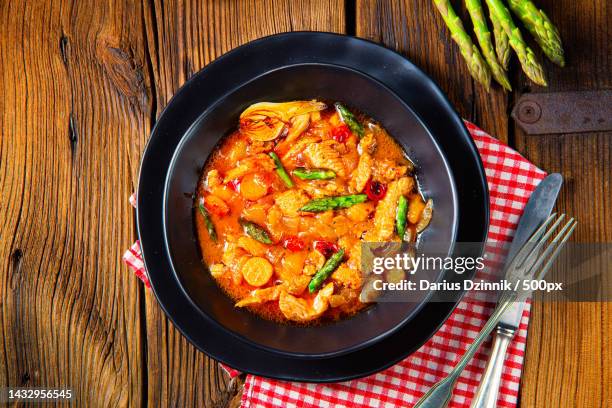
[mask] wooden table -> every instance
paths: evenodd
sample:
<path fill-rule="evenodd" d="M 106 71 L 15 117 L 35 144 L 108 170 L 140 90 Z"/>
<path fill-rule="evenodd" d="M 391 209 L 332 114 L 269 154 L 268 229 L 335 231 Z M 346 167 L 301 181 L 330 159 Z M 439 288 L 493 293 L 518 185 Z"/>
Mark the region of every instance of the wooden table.
<path fill-rule="evenodd" d="M 237 405 L 241 382 L 230 382 L 215 363 L 191 346 L 167 320 L 154 298 L 121 262 L 121 254 L 135 240 L 134 215 L 126 200 L 136 186 L 140 158 L 152 126 L 171 96 L 192 74 L 223 53 L 243 43 L 273 33 L 295 30 L 317 30 L 351 34 L 379 42 L 404 54 L 431 75 L 445 91 L 460 114 L 517 149 L 544 170 L 562 172 L 566 181 L 557 207 L 581 220 L 575 238 L 584 241 L 612 241 L 611 176 L 612 133 L 526 136 L 509 117 L 509 110 L 522 92 L 612 89 L 612 5 L 606 0 L 538 0 L 560 28 L 567 54 L 568 66 L 563 70 L 545 62 L 550 84 L 546 89 L 531 85 L 513 62 L 512 75 L 515 92 L 505 95 L 497 86 L 489 95 L 471 79 L 455 44 L 429 0 L 379 1 L 371 0 L 187 1 L 133 0 L 85 1 L 39 1 L 3 0 L 0 4 L 0 244 L 0 317 L 1 323 L 0 386 L 71 386 L 82 406 L 216 406 Z M 535 304 L 521 389 L 522 407 L 600 407 L 612 405 L 612 358 L 610 339 L 612 321 L 610 304 Z"/>

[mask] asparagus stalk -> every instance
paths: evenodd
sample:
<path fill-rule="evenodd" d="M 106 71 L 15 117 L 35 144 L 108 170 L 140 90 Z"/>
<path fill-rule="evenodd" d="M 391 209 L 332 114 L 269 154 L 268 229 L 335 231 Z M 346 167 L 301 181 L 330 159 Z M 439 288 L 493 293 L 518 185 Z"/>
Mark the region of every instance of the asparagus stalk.
<path fill-rule="evenodd" d="M 359 138 L 363 137 L 364 133 L 364 127 L 346 107 L 339 103 L 335 103 L 335 107 L 341 119 L 349 128 L 352 132 L 356 134 Z"/>
<path fill-rule="evenodd" d="M 367 199 L 367 194 L 358 194 L 354 195 L 351 195 L 328 197 L 316 199 L 310 201 L 300 208 L 300 211 L 307 212 L 323 212 L 329 210 L 341 208 L 347 208 L 357 204 L 365 202 Z"/>
<path fill-rule="evenodd" d="M 494 49 L 491 37 L 483 11 L 481 1 L 479 0 L 464 0 L 471 18 L 476 36 L 484 57 L 490 68 L 494 79 L 506 90 L 511 91 L 511 86 L 503 67 L 498 62 Z"/>
<path fill-rule="evenodd" d="M 531 0 L 509 0 L 509 6 L 513 13 L 517 15 L 535 39 L 538 44 L 549 59 L 553 62 L 562 67 L 565 65 L 564 54 L 562 43 L 559 32 L 544 12 L 536 7 Z"/>
<path fill-rule="evenodd" d="M 334 271 L 338 267 L 342 261 L 344 256 L 344 250 L 340 249 L 339 251 L 335 253 L 330 257 L 319 271 L 314 274 L 308 286 L 310 293 L 314 293 L 323 283 Z"/>
<path fill-rule="evenodd" d="M 260 226 L 256 224 L 241 218 L 239 221 L 240 225 L 244 228 L 245 233 L 254 239 L 265 244 L 271 244 L 272 242 L 266 230 Z"/>
<path fill-rule="evenodd" d="M 218 238 L 217 235 L 215 227 L 210 216 L 203 203 L 199 203 L 198 208 L 203 218 L 209 235 L 212 241 L 216 243 Z"/>
<path fill-rule="evenodd" d="M 433 0 L 434 4 L 441 14 L 447 26 L 451 32 L 453 40 L 457 43 L 470 71 L 471 75 L 488 90 L 490 86 L 491 74 L 488 66 L 477 47 L 472 41 L 470 37 L 465 30 L 463 25 L 460 19 L 455 12 L 452 7 L 449 0 Z"/>
<path fill-rule="evenodd" d="M 532 49 L 526 44 L 519 29 L 514 23 L 509 11 L 504 4 L 502 0 L 486 0 L 491 12 L 495 14 L 509 39 L 509 43 L 516 53 L 521 64 L 523 70 L 528 77 L 534 82 L 543 86 L 547 85 L 543 69 Z"/>
<path fill-rule="evenodd" d="M 511 56 L 510 49 L 509 40 L 499 20 L 490 7 L 489 10 L 489 16 L 492 23 L 495 42 L 495 47 L 498 60 L 502 67 L 507 71 L 509 64 Z"/>
<path fill-rule="evenodd" d="M 280 159 L 276 153 L 270 151 L 269 155 L 273 160 L 275 164 L 277 173 L 286 186 L 290 188 L 294 185 L 289 175 L 286 171 Z"/>
<path fill-rule="evenodd" d="M 328 179 L 335 178 L 336 175 L 334 171 L 326 169 L 308 169 L 301 167 L 293 170 L 292 174 L 302 180 L 324 180 Z"/>
<path fill-rule="evenodd" d="M 407 222 L 408 202 L 405 196 L 400 196 L 398 203 L 396 214 L 396 230 L 400 239 L 403 240 L 405 235 Z"/>

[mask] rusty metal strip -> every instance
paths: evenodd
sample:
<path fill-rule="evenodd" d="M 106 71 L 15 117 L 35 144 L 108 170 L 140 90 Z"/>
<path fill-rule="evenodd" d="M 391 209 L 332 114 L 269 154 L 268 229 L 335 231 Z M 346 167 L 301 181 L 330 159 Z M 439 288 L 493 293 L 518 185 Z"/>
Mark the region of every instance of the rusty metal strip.
<path fill-rule="evenodd" d="M 513 109 L 511 114 L 521 128 L 528 134 L 547 134 L 597 132 L 612 130 L 612 90 L 599 91 L 562 92 L 548 93 L 530 93 L 522 95 Z"/>

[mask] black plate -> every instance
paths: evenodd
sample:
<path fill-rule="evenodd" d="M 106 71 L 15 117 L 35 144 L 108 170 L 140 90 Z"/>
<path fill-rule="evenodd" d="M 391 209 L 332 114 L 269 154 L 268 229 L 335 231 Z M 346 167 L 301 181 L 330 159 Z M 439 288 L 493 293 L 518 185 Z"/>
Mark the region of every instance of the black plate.
<path fill-rule="evenodd" d="M 481 242 L 485 239 L 488 223 L 488 193 L 482 165 L 473 143 L 462 122 L 435 84 L 410 62 L 394 52 L 367 41 L 339 35 L 316 33 L 291 33 L 264 38 L 235 49 L 217 60 L 198 73 L 179 90 L 161 116 L 153 131 L 142 162 L 138 195 L 138 227 L 144 258 L 154 291 L 164 310 L 183 334 L 199 348 L 214 358 L 240 370 L 264 376 L 301 381 L 337 381 L 366 375 L 391 365 L 420 347 L 442 324 L 454 307 L 456 303 L 428 303 L 405 325 L 387 337 L 355 352 L 323 358 L 295 354 L 291 356 L 277 351 L 278 347 L 263 348 L 227 329 L 198 308 L 202 301 L 191 301 L 172 272 L 173 266 L 164 239 L 164 184 L 173 155 L 184 137 L 205 111 L 225 98 L 232 91 L 259 76 L 289 65 L 304 64 L 328 64 L 348 67 L 369 75 L 393 90 L 420 118 L 441 147 L 452 170 L 457 187 L 457 206 L 459 210 L 457 241 Z"/>
<path fill-rule="evenodd" d="M 425 232 L 420 237 L 420 250 L 424 253 L 451 254 L 457 227 L 457 196 L 451 170 L 434 138 L 407 105 L 383 84 L 364 74 L 349 68 L 326 64 L 299 64 L 282 67 L 268 72 L 238 86 L 205 111 L 184 136 L 173 157 L 166 181 L 165 202 L 165 236 L 174 272 L 185 292 L 200 311 L 246 341 L 263 348 L 292 356 L 329 357 L 351 352 L 379 341 L 409 322 L 425 303 L 427 299 L 425 292 L 407 302 L 382 302 L 350 318 L 330 324 L 305 327 L 286 325 L 263 319 L 247 310 L 235 307 L 234 302 L 221 291 L 201 260 L 198 246 L 193 233 L 193 199 L 189 196 L 197 184 L 201 170 L 214 148 L 228 129 L 235 129 L 241 112 L 255 101 L 284 101 L 300 99 L 314 99 L 343 102 L 378 120 L 408 152 L 422 172 L 418 172 L 421 189 L 426 197 L 434 199 L 436 215 Z M 443 271 L 436 271 L 429 279 L 443 279 Z"/>

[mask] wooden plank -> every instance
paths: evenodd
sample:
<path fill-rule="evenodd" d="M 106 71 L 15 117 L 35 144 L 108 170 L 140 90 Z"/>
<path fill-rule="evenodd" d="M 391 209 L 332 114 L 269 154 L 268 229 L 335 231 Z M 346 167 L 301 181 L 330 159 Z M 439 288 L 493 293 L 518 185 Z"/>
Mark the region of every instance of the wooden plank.
<path fill-rule="evenodd" d="M 175 405 L 180 406 L 237 404 L 237 394 L 216 364 L 197 351 L 167 322 L 151 293 L 143 300 L 143 291 L 119 260 L 134 236 L 129 222 L 113 222 L 133 219 L 125 200 L 135 186 L 140 155 L 153 122 L 174 91 L 193 73 L 220 54 L 251 39 L 281 31 L 305 29 L 342 32 L 346 26 L 342 0 L 214 2 L 111 1 L 94 7 L 83 2 L 26 2 L 0 1 L 0 135 L 0 314 L 2 346 L 0 353 L 0 386 L 71 386 L 80 405 L 99 406 Z M 581 240 L 610 241 L 610 156 L 612 135 L 526 137 L 508 123 L 506 97 L 497 87 L 490 96 L 474 85 L 442 21 L 427 0 L 397 2 L 357 0 L 355 32 L 398 49 L 431 74 L 463 115 L 504 140 L 515 140 L 517 148 L 545 170 L 563 172 L 567 182 L 558 206 L 582 220 L 576 237 Z M 612 326 L 608 304 L 535 305 L 522 388 L 522 406 L 611 406 L 612 360 L 609 336 Z M 605 0 L 579 3 L 546 1 L 541 4 L 559 24 L 569 52 L 567 68 L 560 70 L 546 64 L 553 90 L 611 89 L 611 56 L 608 30 L 612 16 Z M 521 89 L 530 86 L 521 78 Z"/>
<path fill-rule="evenodd" d="M 220 55 L 248 41 L 278 32 L 298 30 L 313 30 L 342 32 L 345 26 L 343 0 L 333 0 L 229 1 L 153 1 L 146 4 L 145 20 L 148 48 L 150 76 L 154 79 L 156 94 L 156 105 L 152 114 L 159 114 L 175 91 L 193 74 Z M 149 406 L 221 406 L 238 404 L 240 387 L 231 387 L 227 377 L 217 364 L 191 346 L 165 318 L 153 296 L 147 293 L 146 300 L 147 332 L 148 398 Z"/>
<path fill-rule="evenodd" d="M 609 335 L 612 331 L 611 303 L 535 303 L 530 324 L 525 370 L 521 386 L 521 406 L 556 407 L 562 406 L 593 407 L 612 406 L 612 359 Z M 560 172 L 566 180 L 556 209 L 578 218 L 579 223 L 574 239 L 583 242 L 612 242 L 611 186 L 612 170 L 612 132 L 602 133 L 528 136 L 515 126 L 515 147 L 538 166 L 550 172 Z M 568 0 L 542 0 L 537 4 L 545 10 L 560 29 L 567 56 L 566 68 L 559 68 L 547 61 L 546 68 L 550 85 L 548 89 L 532 87 L 521 74 L 522 89 L 540 92 L 612 89 L 612 48 L 609 31 L 612 24 L 612 8 L 606 0 L 579 2 Z"/>
<path fill-rule="evenodd" d="M 80 406 L 139 406 L 141 402 L 143 356 L 138 284 L 121 262 L 121 255 L 133 239 L 132 211 L 125 201 L 132 189 L 139 155 L 149 129 L 149 99 L 146 73 L 141 70 L 143 59 L 142 13 L 138 4 L 119 0 L 87 5 L 83 2 L 11 1 L 0 1 L 0 101 L 0 283 L 0 386 L 69 387 Z"/>
<path fill-rule="evenodd" d="M 383 44 L 400 52 L 431 76 L 446 94 L 461 116 L 476 123 L 492 135 L 503 141 L 507 141 L 508 135 L 507 94 L 496 84 L 492 85 L 491 92 L 487 93 L 479 84 L 474 83 L 456 44 L 451 39 L 450 33 L 436 9 L 430 0 L 357 0 L 356 13 L 356 35 L 360 36 Z M 466 28 L 472 28 L 464 8 L 457 8 L 457 12 L 463 15 Z"/>

